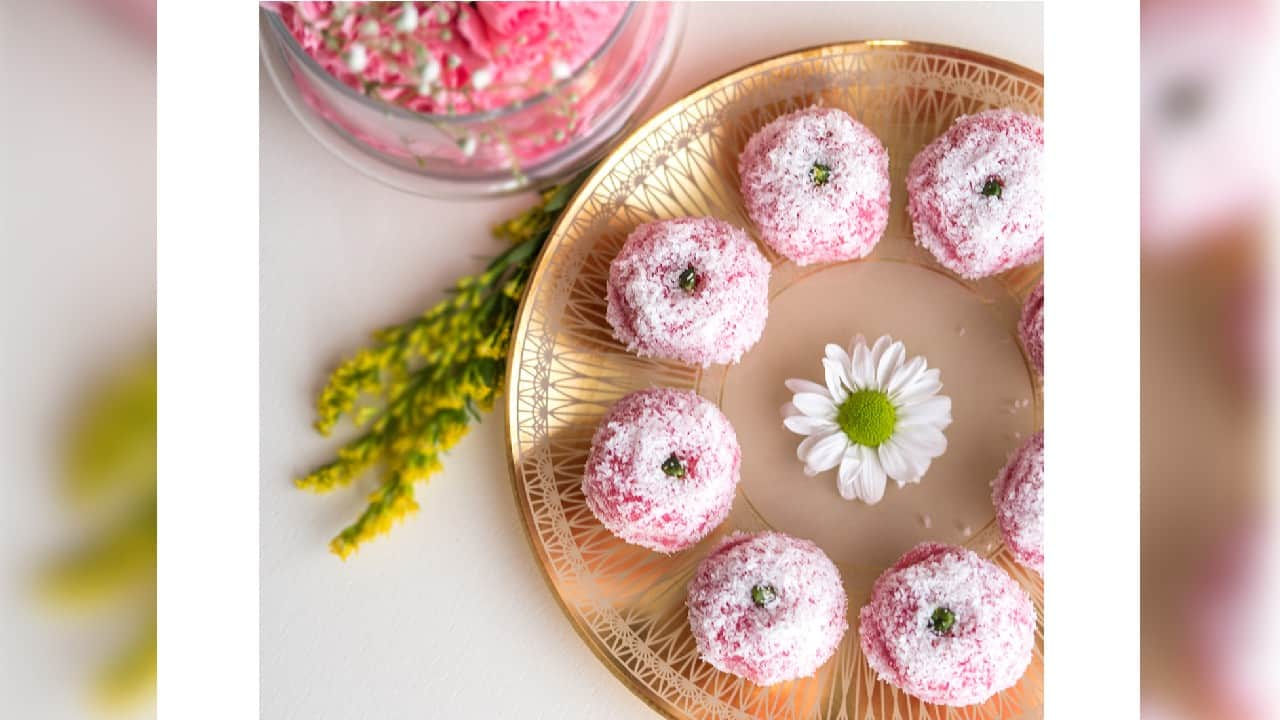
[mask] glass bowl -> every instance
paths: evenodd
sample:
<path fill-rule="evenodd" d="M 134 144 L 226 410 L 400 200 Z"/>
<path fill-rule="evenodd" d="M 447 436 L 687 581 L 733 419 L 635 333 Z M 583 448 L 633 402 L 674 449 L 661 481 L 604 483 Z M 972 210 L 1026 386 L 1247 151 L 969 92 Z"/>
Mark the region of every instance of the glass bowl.
<path fill-rule="evenodd" d="M 600 157 L 613 141 L 630 130 L 649 104 L 670 67 L 683 30 L 685 8 L 679 3 L 630 3 L 617 26 L 595 55 L 567 78 L 527 100 L 489 111 L 452 115 L 426 114 L 372 99 L 343 84 L 306 53 L 276 12 L 260 10 L 260 51 L 271 78 L 288 106 L 320 144 L 365 175 L 398 189 L 421 195 L 456 198 L 495 196 L 550 184 L 565 179 Z"/>

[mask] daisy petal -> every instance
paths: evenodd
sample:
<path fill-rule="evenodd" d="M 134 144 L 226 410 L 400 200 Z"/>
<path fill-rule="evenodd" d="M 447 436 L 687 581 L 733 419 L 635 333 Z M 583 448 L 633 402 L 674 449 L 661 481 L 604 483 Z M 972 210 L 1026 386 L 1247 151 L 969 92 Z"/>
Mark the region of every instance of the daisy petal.
<path fill-rule="evenodd" d="M 825 357 L 839 364 L 843 371 L 843 376 L 846 388 L 851 388 L 853 384 L 851 351 L 847 351 L 839 346 L 834 344 L 828 344 L 825 349 Z"/>
<path fill-rule="evenodd" d="M 922 356 L 916 356 L 909 361 L 897 372 L 893 376 L 884 390 L 896 402 L 898 394 L 915 382 L 921 373 L 927 369 L 927 362 Z"/>
<path fill-rule="evenodd" d="M 868 504 L 878 503 L 882 499 L 886 485 L 886 476 L 874 449 L 863 446 L 858 446 L 860 461 L 858 471 L 854 478 L 854 489 L 856 496 Z"/>
<path fill-rule="evenodd" d="M 813 393 L 820 394 L 824 392 L 823 386 L 817 383 L 808 380 L 792 378 L 794 379 L 787 379 L 784 383 L 787 389 L 794 393 Z"/>
<path fill-rule="evenodd" d="M 856 348 L 860 345 L 865 345 L 866 343 L 865 337 L 861 333 L 857 333 L 850 344 L 847 354 L 851 361 L 856 351 Z"/>
<path fill-rule="evenodd" d="M 807 435 L 827 433 L 839 429 L 837 424 L 833 420 L 822 418 L 815 418 L 802 414 L 784 418 L 783 423 L 788 430 L 801 435 Z"/>
<path fill-rule="evenodd" d="M 875 380 L 875 371 L 871 356 L 871 350 L 863 343 L 859 343 L 854 349 L 851 362 L 851 377 L 854 389 L 871 388 Z"/>
<path fill-rule="evenodd" d="M 848 396 L 848 386 L 852 384 L 851 380 L 848 378 L 845 364 L 838 360 L 833 360 L 825 357 L 822 361 L 824 367 L 827 390 L 837 405 L 843 402 Z"/>
<path fill-rule="evenodd" d="M 793 397 L 792 402 L 796 408 L 806 415 L 818 418 L 835 419 L 837 411 L 836 407 L 831 398 L 824 392 L 820 393 L 798 393 Z"/>
<path fill-rule="evenodd" d="M 833 343 L 830 343 L 825 346 L 825 358 L 838 362 L 847 368 L 850 363 L 850 355 L 845 349 Z"/>
<path fill-rule="evenodd" d="M 941 390 L 940 371 L 935 368 L 922 373 L 909 384 L 904 386 L 898 394 L 894 401 L 903 406 L 907 406 L 934 395 Z"/>
<path fill-rule="evenodd" d="M 843 455 L 838 472 L 837 488 L 841 496 L 848 501 L 857 498 L 854 486 L 854 480 L 861 464 L 860 455 L 856 447 L 850 446 Z"/>
<path fill-rule="evenodd" d="M 871 347 L 871 357 L 873 369 L 878 367 L 881 359 L 893 341 L 891 337 L 887 335 L 881 335 Z"/>
<path fill-rule="evenodd" d="M 840 434 L 841 432 L 838 428 L 834 430 L 816 433 L 807 437 L 799 443 L 796 453 L 797 457 L 801 462 L 805 462 L 813 447 L 816 443 L 827 438 L 830 434 L 835 433 Z"/>
<path fill-rule="evenodd" d="M 903 452 L 913 455 L 932 459 L 941 455 L 947 448 L 947 439 L 940 429 L 931 425 L 919 425 L 899 429 L 894 438 Z"/>
<path fill-rule="evenodd" d="M 878 388 L 884 389 L 905 361 L 905 349 L 902 342 L 894 342 L 885 349 L 878 362 L 876 379 Z"/>
<path fill-rule="evenodd" d="M 918 477 L 912 464 L 899 446 L 891 440 L 879 445 L 876 449 L 878 458 L 886 474 L 897 482 L 900 487 L 906 483 Z"/>
<path fill-rule="evenodd" d="M 924 425 L 935 426 L 940 429 L 948 426 L 951 422 L 951 399 L 947 396 L 935 396 L 918 401 L 913 404 L 904 405 L 899 412 L 898 427 L 911 427 Z"/>
<path fill-rule="evenodd" d="M 931 459 L 924 459 L 917 471 L 917 477 L 910 482 L 918 484 L 928 471 L 928 470 L 931 465 Z"/>
<path fill-rule="evenodd" d="M 809 447 L 807 455 L 804 459 L 806 466 L 815 472 L 822 472 L 835 467 L 839 464 L 845 451 L 849 446 L 849 439 L 841 432 L 835 432 L 826 435 Z"/>

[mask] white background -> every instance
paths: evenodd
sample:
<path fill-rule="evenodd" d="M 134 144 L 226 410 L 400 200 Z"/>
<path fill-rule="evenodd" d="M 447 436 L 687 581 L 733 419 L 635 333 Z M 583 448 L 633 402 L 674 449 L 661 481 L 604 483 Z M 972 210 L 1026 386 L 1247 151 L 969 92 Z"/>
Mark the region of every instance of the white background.
<path fill-rule="evenodd" d="M 82 611 L 67 611 L 44 601 L 36 588 L 54 560 L 97 533 L 104 514 L 91 507 L 78 510 L 66 501 L 64 460 L 72 424 L 84 409 L 83 402 L 113 374 L 140 362 L 154 345 L 156 300 L 155 90 L 154 39 L 143 7 L 74 1 L 0 3 L 0 175 L 0 351 L 2 408 L 0 412 L 0 655 L 0 716 L 57 720 L 83 717 L 90 703 L 93 677 L 142 630 L 145 619 L 137 596 L 105 601 Z M 136 716 L 155 715 L 145 701 Z"/>
<path fill-rule="evenodd" d="M 446 458 L 445 471 L 419 490 L 420 514 L 344 563 L 326 551 L 327 540 L 363 510 L 365 489 L 354 488 L 320 497 L 293 489 L 289 480 L 329 457 L 340 439 L 324 440 L 311 431 L 312 401 L 329 371 L 378 327 L 404 319 L 435 303 L 444 287 L 500 249 L 488 236 L 487 227 L 530 204 L 528 196 L 476 202 L 448 202 L 405 195 L 363 177 L 324 150 L 287 110 L 264 71 L 260 76 L 261 472 L 261 705 L 264 718 L 462 718 L 652 717 L 653 713 L 608 672 L 580 640 L 550 594 L 523 535 L 506 472 L 501 416 L 491 415 Z M 744 4 L 694 4 L 675 65 L 650 114 L 712 78 L 758 59 L 810 45 L 852 39 L 895 38 L 955 44 L 1042 70 L 1042 10 L 1039 4 L 1006 3 Z"/>

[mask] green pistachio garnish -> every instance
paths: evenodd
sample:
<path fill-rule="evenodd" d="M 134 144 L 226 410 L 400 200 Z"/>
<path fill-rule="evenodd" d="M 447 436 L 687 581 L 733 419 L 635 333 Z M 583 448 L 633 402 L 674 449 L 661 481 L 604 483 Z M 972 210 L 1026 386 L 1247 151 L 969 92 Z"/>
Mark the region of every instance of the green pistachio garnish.
<path fill-rule="evenodd" d="M 988 179 L 985 183 L 982 189 L 982 195 L 989 197 L 993 196 L 999 199 L 1002 197 L 1003 183 L 998 179 L 993 177 Z"/>
<path fill-rule="evenodd" d="M 680 288 L 686 292 L 691 292 L 696 289 L 699 279 L 697 271 L 694 267 L 690 266 L 679 274 L 678 279 L 678 284 Z"/>
<path fill-rule="evenodd" d="M 932 614 L 929 623 L 930 630 L 939 635 L 945 635 L 951 630 L 956 621 L 955 614 L 949 608 L 943 607 L 938 607 Z"/>
<path fill-rule="evenodd" d="M 825 164 L 819 163 L 814 163 L 811 169 L 811 178 L 815 186 L 823 186 L 827 184 L 830 178 L 831 172 L 831 168 Z"/>
<path fill-rule="evenodd" d="M 758 607 L 764 607 L 776 600 L 777 594 L 775 588 L 771 585 L 763 584 L 759 584 L 752 587 L 751 592 L 752 601 Z"/>
<path fill-rule="evenodd" d="M 686 469 L 677 456 L 673 452 L 662 464 L 661 469 L 666 475 L 679 479 L 683 479 L 686 475 Z"/>

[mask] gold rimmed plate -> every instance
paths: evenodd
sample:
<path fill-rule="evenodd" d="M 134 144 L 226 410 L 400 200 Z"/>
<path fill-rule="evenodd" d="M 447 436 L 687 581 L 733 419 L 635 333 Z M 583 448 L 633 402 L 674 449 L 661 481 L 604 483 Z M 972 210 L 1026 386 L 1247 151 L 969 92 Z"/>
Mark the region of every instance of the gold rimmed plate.
<path fill-rule="evenodd" d="M 1039 264 L 975 282 L 956 278 L 915 245 L 905 207 L 904 173 L 913 156 L 958 116 L 998 106 L 1042 114 L 1042 76 L 1006 61 L 953 47 L 901 41 L 867 41 L 817 47 L 765 60 L 713 81 L 659 113 L 616 148 L 578 191 L 546 243 L 517 318 L 508 372 L 506 417 L 513 489 L 535 555 L 571 623 L 605 665 L 652 707 L 670 717 L 918 719 L 922 718 L 1030 718 L 1042 716 L 1043 588 L 1040 577 L 1013 562 L 994 523 L 989 484 L 1010 452 L 1041 425 L 1041 388 L 1016 338 L 1021 302 L 1042 276 Z M 772 262 L 769 321 L 761 340 L 737 365 L 702 369 L 635 357 L 614 339 L 605 317 L 605 287 L 610 262 L 633 227 L 657 219 L 706 215 L 732 222 L 758 238 L 738 192 L 737 158 L 750 135 L 777 116 L 815 104 L 843 108 L 878 135 L 890 152 L 892 207 L 888 229 L 873 253 L 864 260 L 800 268 L 761 247 Z M 1000 564 L 1030 592 L 1041 620 L 1032 664 L 1018 684 L 978 707 L 950 708 L 927 705 L 877 680 L 858 647 L 857 614 L 878 574 L 914 544 L 928 540 L 964 545 Z M 624 543 L 600 526 L 586 506 L 579 484 L 591 437 L 604 412 L 623 394 L 652 385 L 691 388 L 717 402 L 733 423 L 743 449 L 742 479 L 732 513 L 710 538 L 670 558 Z M 794 452 L 800 438 L 783 429 L 779 408 L 791 398 L 782 381 L 791 376 L 822 380 L 820 360 L 826 342 L 846 344 L 855 333 L 893 336 L 938 369 L 954 407 L 947 448 L 919 485 L 887 488 L 883 501 L 873 507 L 839 498 L 833 472 L 806 478 Z M 685 586 L 698 562 L 727 532 L 775 529 L 816 541 L 839 566 L 850 598 L 850 629 L 836 654 L 814 677 L 763 688 L 716 670 L 699 659 L 684 611 Z"/>

